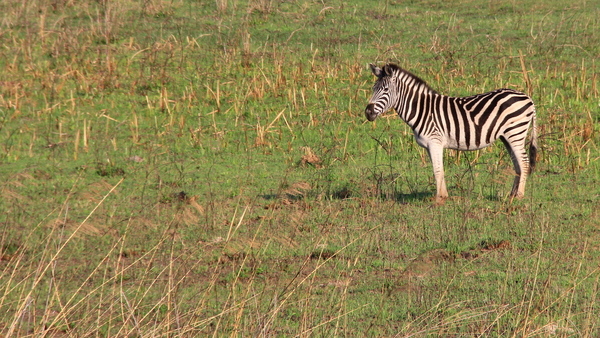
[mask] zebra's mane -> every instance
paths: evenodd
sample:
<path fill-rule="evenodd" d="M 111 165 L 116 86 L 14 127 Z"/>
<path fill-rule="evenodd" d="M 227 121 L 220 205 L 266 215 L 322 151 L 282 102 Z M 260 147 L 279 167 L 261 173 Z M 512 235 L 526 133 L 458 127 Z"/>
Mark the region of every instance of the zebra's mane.
<path fill-rule="evenodd" d="M 426 87 L 429 90 L 434 93 L 438 92 L 435 90 L 419 77 L 408 71 L 393 63 L 388 63 L 385 68 L 389 68 L 390 69 L 394 72 L 398 71 L 400 74 L 404 74 L 408 77 L 412 78 L 414 80 L 414 84 L 417 85 L 422 85 Z"/>

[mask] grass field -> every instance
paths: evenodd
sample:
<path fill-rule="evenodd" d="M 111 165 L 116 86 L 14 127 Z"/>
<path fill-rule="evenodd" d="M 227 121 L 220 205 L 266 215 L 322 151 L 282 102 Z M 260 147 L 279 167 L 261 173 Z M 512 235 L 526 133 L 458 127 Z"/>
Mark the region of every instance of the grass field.
<path fill-rule="evenodd" d="M 600 1 L 439 1 L 169 0 L 46 0 L 26 1 L 5 0 L 0 5 L 0 334 L 12 337 L 179 337 L 222 336 L 295 337 L 438 337 L 596 337 L 600 335 L 600 148 L 600 95 L 598 85 L 600 49 Z M 513 178 L 512 164 L 501 143 L 477 152 L 446 152 L 445 160 L 449 199 L 444 206 L 433 206 L 435 184 L 426 151 L 418 147 L 409 128 L 391 112 L 369 124 L 363 115 L 374 81 L 368 63 L 394 62 L 425 79 L 436 91 L 453 96 L 469 95 L 506 87 L 528 92 L 537 105 L 540 149 L 536 171 L 529 179 L 524 200 L 508 200 Z"/>

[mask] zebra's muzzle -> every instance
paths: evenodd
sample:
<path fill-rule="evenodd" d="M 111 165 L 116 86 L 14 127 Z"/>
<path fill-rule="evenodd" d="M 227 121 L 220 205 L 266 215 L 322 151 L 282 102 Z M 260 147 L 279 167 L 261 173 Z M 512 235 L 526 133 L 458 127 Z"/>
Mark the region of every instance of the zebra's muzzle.
<path fill-rule="evenodd" d="M 376 113 L 374 108 L 374 104 L 368 104 L 365 110 L 365 115 L 368 121 L 373 121 L 377 118 L 378 114 Z"/>

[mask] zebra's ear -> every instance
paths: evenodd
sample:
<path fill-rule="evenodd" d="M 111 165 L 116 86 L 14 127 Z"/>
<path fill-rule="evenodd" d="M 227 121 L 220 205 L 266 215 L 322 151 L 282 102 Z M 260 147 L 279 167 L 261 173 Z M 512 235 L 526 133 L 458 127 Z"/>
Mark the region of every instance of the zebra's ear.
<path fill-rule="evenodd" d="M 372 72 L 375 76 L 380 77 L 383 75 L 382 69 L 372 64 L 369 64 L 370 68 L 371 68 Z"/>
<path fill-rule="evenodd" d="M 382 72 L 384 76 L 392 76 L 393 74 L 393 68 L 389 65 L 391 64 L 387 64 L 383 67 L 383 71 Z"/>

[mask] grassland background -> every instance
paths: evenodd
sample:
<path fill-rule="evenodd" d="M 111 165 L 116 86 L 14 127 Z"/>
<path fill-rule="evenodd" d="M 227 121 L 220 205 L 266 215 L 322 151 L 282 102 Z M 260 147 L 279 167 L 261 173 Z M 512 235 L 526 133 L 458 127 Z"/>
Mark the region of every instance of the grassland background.
<path fill-rule="evenodd" d="M 273 0 L 143 1 L 4 0 L 0 6 L 0 334 L 11 336 L 139 337 L 160 336 L 558 336 L 597 337 L 600 333 L 598 294 L 600 271 L 600 178 L 598 64 L 600 53 L 600 1 L 277 1 Z M 415 144 L 411 131 L 391 113 L 368 124 L 363 114 L 373 81 L 367 63 L 393 61 L 421 76 L 440 92 L 459 97 L 507 86 L 530 93 L 537 105 L 541 151 L 537 171 L 529 178 L 525 199 L 511 203 L 507 198 L 514 172 L 501 143 L 479 152 L 445 154 L 446 173 L 450 197 L 445 206 L 431 207 L 435 187 L 426 153 Z"/>

